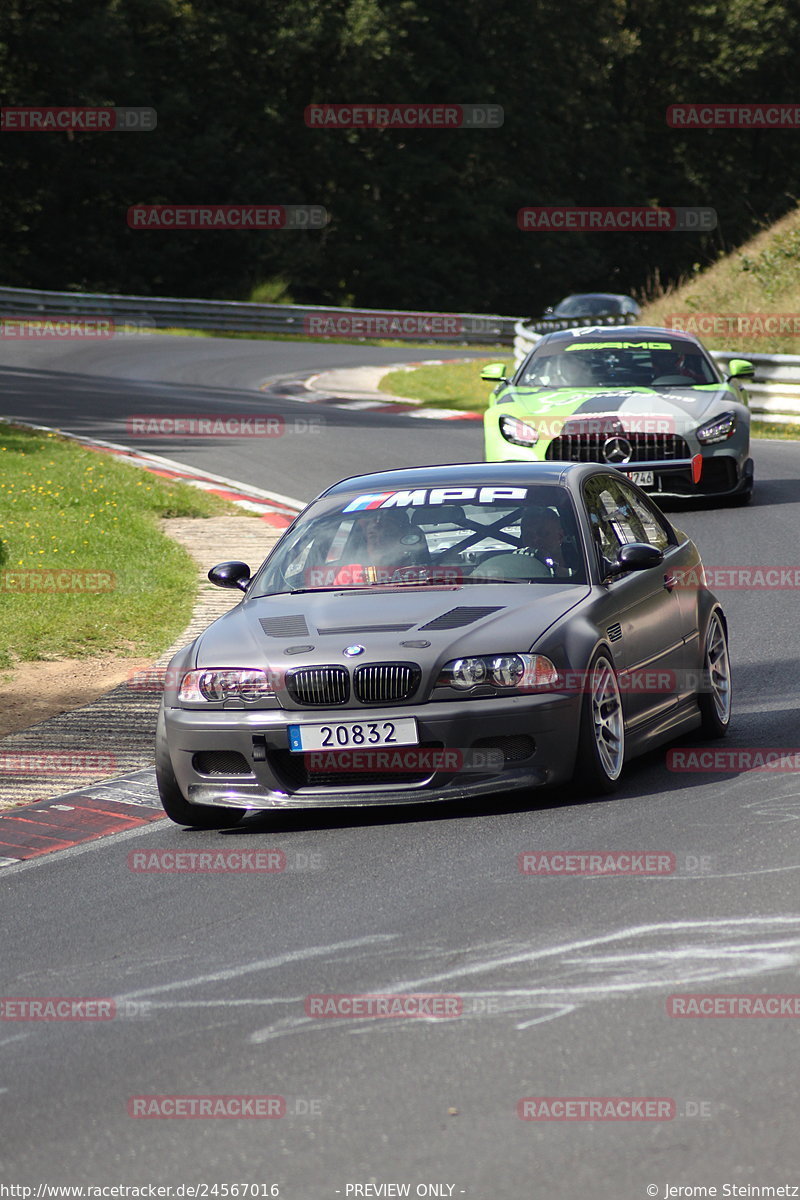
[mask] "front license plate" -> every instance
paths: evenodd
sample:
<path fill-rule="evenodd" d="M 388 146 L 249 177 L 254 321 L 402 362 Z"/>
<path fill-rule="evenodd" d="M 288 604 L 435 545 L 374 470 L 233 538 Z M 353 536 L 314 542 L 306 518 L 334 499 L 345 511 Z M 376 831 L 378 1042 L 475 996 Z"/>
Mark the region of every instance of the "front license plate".
<path fill-rule="evenodd" d="M 636 484 L 642 487 L 653 487 L 655 482 L 654 477 L 654 472 L 648 471 L 630 472 L 629 478 Z"/>
<path fill-rule="evenodd" d="M 417 721 L 413 718 L 401 718 L 394 720 L 384 720 L 352 722 L 334 722 L 326 724 L 292 725 L 288 727 L 290 750 L 296 752 L 362 748 L 379 746 L 418 745 Z"/>

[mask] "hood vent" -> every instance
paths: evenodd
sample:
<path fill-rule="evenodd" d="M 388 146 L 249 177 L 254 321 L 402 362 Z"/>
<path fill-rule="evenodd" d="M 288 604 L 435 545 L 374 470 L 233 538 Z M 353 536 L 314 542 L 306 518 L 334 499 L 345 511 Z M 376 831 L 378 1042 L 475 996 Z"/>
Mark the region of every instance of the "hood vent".
<path fill-rule="evenodd" d="M 419 626 L 419 630 L 450 630 L 466 626 L 478 620 L 491 614 L 502 610 L 503 606 L 459 606 L 445 613 L 423 625 Z"/>
<path fill-rule="evenodd" d="M 383 633 L 405 631 L 413 628 L 413 624 L 405 623 L 399 624 L 379 624 L 345 627 L 318 628 L 318 635 L 328 635 L 345 636 L 353 634 Z"/>
<path fill-rule="evenodd" d="M 260 618 L 259 622 L 265 634 L 272 637 L 283 638 L 308 637 L 310 632 L 303 614 L 295 614 L 265 618 Z"/>

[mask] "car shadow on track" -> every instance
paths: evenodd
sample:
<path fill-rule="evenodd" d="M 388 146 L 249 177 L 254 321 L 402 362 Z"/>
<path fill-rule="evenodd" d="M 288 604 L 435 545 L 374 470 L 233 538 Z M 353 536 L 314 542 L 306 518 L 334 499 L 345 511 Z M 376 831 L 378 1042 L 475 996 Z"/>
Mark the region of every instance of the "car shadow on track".
<path fill-rule="evenodd" d="M 651 492 L 651 497 L 665 513 L 675 516 L 692 512 L 702 513 L 707 512 L 733 510 L 739 507 L 743 510 L 776 506 L 782 504 L 798 503 L 800 497 L 796 478 L 771 478 L 765 481 L 757 480 L 750 505 L 744 506 L 736 505 L 734 498 L 661 497 Z"/>
<path fill-rule="evenodd" d="M 362 808 L 348 807 L 319 809 L 273 810 L 251 814 L 234 827 L 219 831 L 222 836 L 234 837 L 357 828 L 382 827 L 430 822 L 442 822 L 555 811 L 561 809 L 619 803 L 625 799 L 665 791 L 665 782 L 669 788 L 676 786 L 674 776 L 664 777 L 663 751 L 657 751 L 629 764 L 620 790 L 607 795 L 586 796 L 567 784 L 544 786 L 531 793 L 519 793 L 511 797 L 502 793 L 476 799 L 371 806 Z M 639 764 L 651 767 L 660 766 L 660 783 L 655 780 L 652 787 L 640 787 L 637 782 Z M 198 829 L 183 832 L 205 832 Z"/>
<path fill-rule="evenodd" d="M 501 793 L 478 799 L 443 801 L 362 807 L 344 807 L 320 809 L 272 810 L 251 814 L 235 827 L 218 831 L 226 837 L 331 830 L 364 827 L 377 827 L 471 819 L 557 809 L 589 803 L 613 801 L 617 795 L 583 800 L 564 785 L 537 789 L 534 795 L 523 793 L 510 797 Z M 192 829 L 184 832 L 201 833 L 205 831 Z"/>

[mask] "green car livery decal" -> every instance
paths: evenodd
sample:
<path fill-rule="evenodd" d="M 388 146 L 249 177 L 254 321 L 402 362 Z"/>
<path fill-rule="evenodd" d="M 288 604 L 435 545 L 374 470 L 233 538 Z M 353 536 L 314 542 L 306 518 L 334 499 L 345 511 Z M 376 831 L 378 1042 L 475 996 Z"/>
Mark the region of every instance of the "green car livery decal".
<path fill-rule="evenodd" d="M 668 390 L 644 386 L 596 388 L 556 388 L 540 386 L 517 386 L 504 384 L 493 396 L 484 416 L 487 461 L 501 461 L 515 458 L 544 460 L 551 441 L 563 434 L 580 433 L 611 436 L 623 432 L 662 433 L 681 433 L 687 425 L 693 426 L 714 400 L 739 400 L 726 384 L 697 385 Z M 504 437 L 500 427 L 503 417 L 518 422 L 531 433 L 527 438 L 525 428 L 519 429 L 523 442 Z"/>

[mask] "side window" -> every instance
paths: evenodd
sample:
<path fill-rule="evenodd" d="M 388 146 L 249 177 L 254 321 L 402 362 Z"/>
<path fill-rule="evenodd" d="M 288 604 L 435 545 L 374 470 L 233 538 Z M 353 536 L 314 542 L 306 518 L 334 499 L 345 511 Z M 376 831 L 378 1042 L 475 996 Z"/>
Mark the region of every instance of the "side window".
<path fill-rule="evenodd" d="M 593 477 L 585 486 L 585 494 L 589 518 L 596 546 L 603 558 L 613 562 L 617 557 L 620 545 L 626 538 L 619 536 L 616 519 L 618 506 L 611 477 Z"/>
<path fill-rule="evenodd" d="M 645 542 L 665 552 L 673 542 L 669 530 L 657 510 L 647 501 L 638 496 L 625 481 L 606 476 L 590 479 L 585 488 L 587 506 L 596 544 L 603 558 L 613 562 L 617 559 L 621 545 L 637 542 Z"/>
<path fill-rule="evenodd" d="M 631 515 L 631 525 L 637 529 L 638 535 L 634 540 L 646 542 L 664 552 L 673 544 L 673 540 L 660 514 L 653 505 L 644 500 L 630 489 L 623 481 L 616 486 L 622 494 L 627 509 Z"/>

